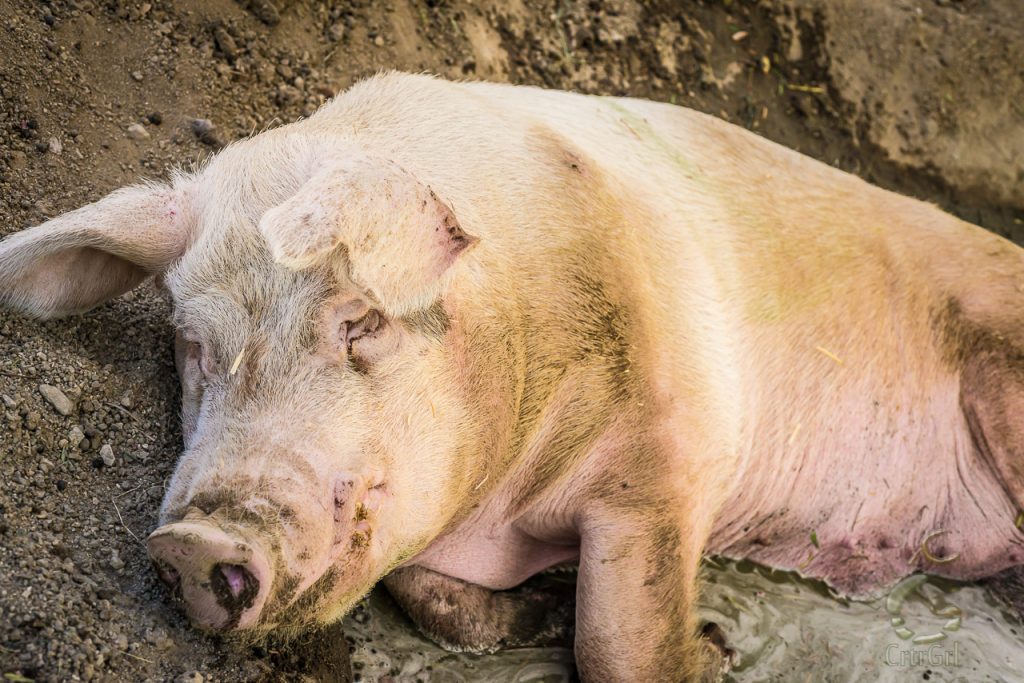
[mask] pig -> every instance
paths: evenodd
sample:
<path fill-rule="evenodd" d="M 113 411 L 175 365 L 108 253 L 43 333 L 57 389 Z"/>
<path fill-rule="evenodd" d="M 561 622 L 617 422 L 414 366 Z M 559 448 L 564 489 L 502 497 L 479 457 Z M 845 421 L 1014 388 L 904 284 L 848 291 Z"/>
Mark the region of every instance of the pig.
<path fill-rule="evenodd" d="M 182 387 L 184 449 L 147 546 L 154 565 L 198 627 L 219 632 L 289 634 L 336 621 L 381 580 L 423 632 L 450 649 L 485 653 L 552 633 L 563 597 L 510 590 L 547 569 L 576 562 L 574 653 L 583 681 L 699 680 L 721 671 L 724 653 L 701 634 L 695 607 L 703 554 L 747 559 L 823 580 L 845 596 L 873 596 L 914 571 L 970 581 L 1023 563 L 1019 517 L 1024 491 L 1024 252 L 1012 243 L 921 202 L 893 194 L 715 118 L 669 104 L 387 72 L 359 83 L 308 118 L 231 144 L 196 172 L 121 190 L 0 242 L 0 302 L 38 319 L 82 313 L 155 276 L 173 299 L 177 367 Z"/>

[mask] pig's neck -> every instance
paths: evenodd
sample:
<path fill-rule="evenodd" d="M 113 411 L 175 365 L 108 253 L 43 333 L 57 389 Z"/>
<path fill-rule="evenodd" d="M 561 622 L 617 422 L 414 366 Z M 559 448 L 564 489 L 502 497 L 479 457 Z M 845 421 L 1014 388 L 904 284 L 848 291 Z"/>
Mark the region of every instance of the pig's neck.
<path fill-rule="evenodd" d="M 520 421 L 517 454 L 509 471 L 495 483 L 464 519 L 409 562 L 491 589 L 506 589 L 516 585 L 546 568 L 579 558 L 579 539 L 573 520 L 585 471 L 592 471 L 594 462 L 620 450 L 627 439 L 623 415 L 613 416 L 614 405 L 595 390 L 597 367 L 584 363 L 564 371 L 559 380 L 551 384 L 531 417 Z"/>

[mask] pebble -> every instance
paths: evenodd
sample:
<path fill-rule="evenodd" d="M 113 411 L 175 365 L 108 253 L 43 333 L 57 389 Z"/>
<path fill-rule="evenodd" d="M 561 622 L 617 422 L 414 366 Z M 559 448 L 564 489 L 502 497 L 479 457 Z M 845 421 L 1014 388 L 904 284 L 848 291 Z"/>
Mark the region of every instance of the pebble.
<path fill-rule="evenodd" d="M 62 153 L 63 149 L 62 143 L 55 137 L 51 137 L 48 142 L 48 148 L 49 152 L 59 156 Z"/>
<path fill-rule="evenodd" d="M 302 92 L 297 88 L 291 85 L 281 84 L 277 90 L 276 99 L 279 104 L 285 106 L 294 104 L 298 102 L 302 99 Z"/>
<path fill-rule="evenodd" d="M 193 671 L 192 672 L 184 673 L 180 675 L 176 678 L 174 683 L 204 683 L 205 679 L 201 673 Z"/>
<path fill-rule="evenodd" d="M 161 125 L 163 120 L 162 114 L 158 111 L 154 111 L 147 115 L 147 120 L 153 125 Z"/>
<path fill-rule="evenodd" d="M 225 144 L 220 139 L 216 132 L 216 126 L 208 119 L 197 118 L 192 120 L 190 126 L 194 134 L 202 143 L 215 148 L 220 148 Z"/>
<path fill-rule="evenodd" d="M 128 137 L 135 140 L 142 140 L 150 138 L 150 134 L 142 124 L 134 123 L 128 126 L 127 131 Z"/>
<path fill-rule="evenodd" d="M 274 26 L 280 22 L 280 15 L 274 4 L 269 0 L 250 0 L 248 7 L 253 14 L 264 23 L 269 26 Z"/>
<path fill-rule="evenodd" d="M 109 563 L 109 566 L 116 571 L 119 571 L 125 567 L 125 562 L 121 559 L 117 550 L 113 549 L 111 552 Z"/>
<path fill-rule="evenodd" d="M 140 82 L 142 81 L 144 77 L 141 71 L 136 70 L 131 72 L 131 76 L 135 81 Z"/>
<path fill-rule="evenodd" d="M 216 43 L 221 51 L 229 60 L 234 61 L 237 56 L 238 50 L 236 42 L 223 26 L 218 26 L 213 30 L 213 35 Z"/>
<path fill-rule="evenodd" d="M 112 447 L 108 444 L 104 444 L 100 450 L 100 458 L 105 466 L 109 467 L 115 465 L 115 456 Z"/>
<path fill-rule="evenodd" d="M 4 394 L 0 398 L 5 406 L 10 409 L 13 409 L 17 407 L 17 401 L 8 395 Z"/>
<path fill-rule="evenodd" d="M 70 431 L 68 437 L 69 443 L 74 447 L 78 447 L 81 442 L 85 439 L 85 435 L 81 427 L 76 425 Z"/>
<path fill-rule="evenodd" d="M 59 389 L 53 386 L 45 384 L 41 384 L 38 388 L 40 393 L 53 407 L 60 415 L 68 416 L 73 412 L 74 406 L 71 400 Z"/>

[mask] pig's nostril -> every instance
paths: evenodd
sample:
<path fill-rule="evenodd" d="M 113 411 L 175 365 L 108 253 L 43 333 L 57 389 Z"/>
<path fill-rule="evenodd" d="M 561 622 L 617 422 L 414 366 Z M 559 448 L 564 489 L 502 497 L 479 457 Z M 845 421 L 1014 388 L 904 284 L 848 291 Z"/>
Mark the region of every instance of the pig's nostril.
<path fill-rule="evenodd" d="M 218 603 L 222 605 L 230 613 L 238 613 L 251 606 L 259 590 L 259 583 L 250 570 L 244 565 L 228 563 L 221 563 L 214 566 L 211 573 L 211 587 Z"/>
<path fill-rule="evenodd" d="M 246 575 L 246 571 L 241 565 L 225 564 L 221 564 L 217 566 L 226 581 L 232 597 L 236 597 L 241 593 L 244 588 Z"/>
<path fill-rule="evenodd" d="M 160 580 L 170 588 L 174 589 L 178 587 L 180 583 L 180 576 L 177 570 L 172 566 L 165 562 L 154 561 L 153 565 Z"/>

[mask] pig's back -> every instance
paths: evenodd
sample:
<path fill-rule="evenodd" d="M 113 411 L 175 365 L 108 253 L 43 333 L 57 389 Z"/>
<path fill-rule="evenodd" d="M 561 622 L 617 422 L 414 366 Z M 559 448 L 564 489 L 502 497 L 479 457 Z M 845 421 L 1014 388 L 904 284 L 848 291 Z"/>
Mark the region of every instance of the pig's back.
<path fill-rule="evenodd" d="M 664 395 L 694 391 L 693 367 L 706 374 L 701 401 L 719 433 L 722 451 L 736 453 L 733 493 L 716 526 L 711 549 L 817 575 L 851 594 L 869 593 L 905 574 L 922 538 L 937 529 L 951 529 L 944 546 L 961 554 L 954 566 L 929 569 L 968 579 L 986 574 L 1006 556 L 1007 530 L 988 520 L 1015 517 L 1015 504 L 1004 492 L 1020 493 L 1022 482 L 1002 481 L 982 459 L 962 405 L 972 391 L 954 358 L 974 354 L 964 324 L 1024 348 L 1024 249 L 924 203 L 886 191 L 729 124 L 690 110 L 655 103 L 532 91 L 522 102 L 523 117 L 543 121 L 613 179 L 609 184 L 643 207 L 643 232 L 627 232 L 641 247 L 642 270 L 625 268 L 647 292 L 644 305 L 652 335 L 655 383 Z M 809 563 L 807 543 L 812 530 L 822 546 Z M 505 111 L 516 93 L 501 88 Z"/>
<path fill-rule="evenodd" d="M 1024 249 L 914 199 L 893 194 L 722 122 L 661 105 L 626 102 L 680 156 L 687 187 L 678 219 L 667 223 L 701 245 L 723 310 L 731 377 L 743 390 L 733 396 L 740 413 L 736 486 L 716 526 L 711 550 L 804 571 L 852 594 L 868 594 L 913 570 L 922 538 L 943 529 L 941 555 L 959 554 L 955 564 L 921 568 L 959 578 L 978 578 L 1013 563 L 1015 539 L 1010 527 L 1024 487 L 1013 460 L 1022 456 L 1018 416 L 1024 405 L 1006 405 L 1022 392 L 1019 370 L 1007 365 L 1001 349 L 1024 349 Z M 978 442 L 1009 459 L 992 466 Z M 1010 373 L 1016 389 L 994 390 Z M 979 414 L 1004 425 L 992 432 Z M 812 530 L 822 548 L 807 547 Z M 706 193 L 700 202 L 690 193 Z"/>

